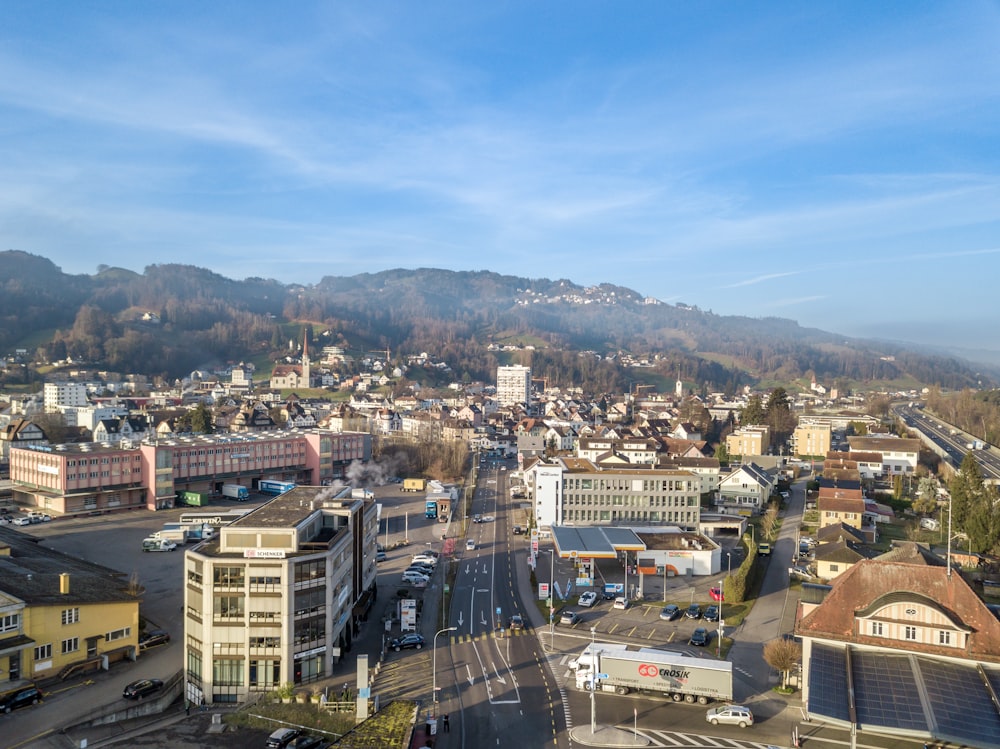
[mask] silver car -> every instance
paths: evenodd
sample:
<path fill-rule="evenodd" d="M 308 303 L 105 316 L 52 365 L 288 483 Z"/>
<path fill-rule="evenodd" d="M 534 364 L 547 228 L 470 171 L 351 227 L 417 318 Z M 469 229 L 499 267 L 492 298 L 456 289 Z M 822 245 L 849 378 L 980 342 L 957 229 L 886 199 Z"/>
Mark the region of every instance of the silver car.
<path fill-rule="evenodd" d="M 735 705 L 727 705 L 712 708 L 707 711 L 706 720 L 713 725 L 736 725 L 743 728 L 753 725 L 753 715 L 751 711 L 748 707 Z"/>

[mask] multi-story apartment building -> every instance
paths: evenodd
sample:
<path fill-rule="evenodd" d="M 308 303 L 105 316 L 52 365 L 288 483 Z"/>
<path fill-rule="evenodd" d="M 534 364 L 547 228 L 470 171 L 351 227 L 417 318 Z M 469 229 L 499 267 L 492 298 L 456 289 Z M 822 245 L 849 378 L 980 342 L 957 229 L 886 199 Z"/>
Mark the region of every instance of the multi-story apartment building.
<path fill-rule="evenodd" d="M 43 389 L 44 405 L 46 413 L 58 412 L 61 407 L 82 407 L 88 405 L 87 392 L 86 386 L 82 383 L 74 382 L 46 382 Z"/>
<path fill-rule="evenodd" d="M 499 366 L 497 372 L 497 382 L 496 397 L 501 406 L 507 407 L 522 403 L 528 406 L 531 398 L 530 394 L 531 372 L 530 367 L 517 365 Z"/>
<path fill-rule="evenodd" d="M 221 529 L 218 537 L 185 553 L 185 696 L 195 704 L 244 702 L 255 693 L 271 691 L 285 683 L 306 683 L 322 679 L 353 640 L 364 612 L 374 599 L 377 516 L 375 502 L 337 497 L 332 489 L 324 487 L 296 487 Z"/>
<path fill-rule="evenodd" d="M 126 446 L 89 443 L 11 449 L 11 476 L 14 499 L 19 504 L 41 508 L 60 515 L 142 508 L 153 510 L 174 506 L 178 491 L 218 493 L 224 483 L 240 483 L 253 491 L 261 479 L 282 479 L 315 486 L 345 478 L 350 463 L 371 460 L 371 438 L 369 434 L 316 431 L 255 433 L 240 437 L 209 435 L 180 437 Z"/>
<path fill-rule="evenodd" d="M 879 452 L 882 456 L 882 470 L 884 475 L 904 475 L 913 474 L 919 460 L 919 454 L 921 443 L 919 439 L 911 438 L 900 438 L 890 435 L 880 436 L 848 437 L 849 450 L 852 455 L 856 452 L 870 454 Z"/>
<path fill-rule="evenodd" d="M 577 458 L 556 458 L 552 463 L 537 463 L 525 472 L 535 503 L 536 522 L 540 526 L 565 525 L 675 525 L 686 530 L 697 530 L 700 519 L 700 478 L 688 471 L 658 469 L 649 465 L 602 467 L 589 460 Z"/>
<path fill-rule="evenodd" d="M 770 429 L 765 425 L 750 425 L 739 428 L 726 437 L 726 449 L 730 456 L 750 456 L 765 455 L 770 445 Z"/>
<path fill-rule="evenodd" d="M 812 458 L 825 456 L 830 451 L 832 431 L 828 424 L 804 424 L 800 423 L 793 432 L 792 439 L 794 457 L 808 457 Z"/>
<path fill-rule="evenodd" d="M 18 532 L 0 527 L 0 679 L 15 687 L 23 680 L 43 679 L 58 675 L 64 668 L 136 658 L 138 649 L 140 596 L 123 574 L 55 551 Z"/>

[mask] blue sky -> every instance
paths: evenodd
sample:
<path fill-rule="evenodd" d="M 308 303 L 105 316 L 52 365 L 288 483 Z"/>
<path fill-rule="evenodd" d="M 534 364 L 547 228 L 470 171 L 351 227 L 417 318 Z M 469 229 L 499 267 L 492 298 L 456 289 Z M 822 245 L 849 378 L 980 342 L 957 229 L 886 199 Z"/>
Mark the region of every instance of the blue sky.
<path fill-rule="evenodd" d="M 999 3 L 577 2 L 436 3 L 66 3 L 8 2 L 0 11 L 0 247 L 44 255 L 70 273 L 93 273 L 100 263 L 140 270 L 152 263 L 187 262 L 236 278 L 263 276 L 295 283 L 393 268 L 431 267 L 624 285 L 646 295 L 726 314 L 785 317 L 838 333 L 1000 351 L 995 333 L 1000 255 L 1000 11 Z"/>

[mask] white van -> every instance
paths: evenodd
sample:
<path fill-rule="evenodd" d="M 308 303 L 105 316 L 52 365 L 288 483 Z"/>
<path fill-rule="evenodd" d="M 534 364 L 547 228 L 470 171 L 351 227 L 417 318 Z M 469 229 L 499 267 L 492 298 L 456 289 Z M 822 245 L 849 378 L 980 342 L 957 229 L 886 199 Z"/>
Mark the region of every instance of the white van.
<path fill-rule="evenodd" d="M 925 530 L 936 531 L 940 529 L 940 522 L 933 518 L 929 518 L 925 517 L 920 520 L 920 527 Z"/>

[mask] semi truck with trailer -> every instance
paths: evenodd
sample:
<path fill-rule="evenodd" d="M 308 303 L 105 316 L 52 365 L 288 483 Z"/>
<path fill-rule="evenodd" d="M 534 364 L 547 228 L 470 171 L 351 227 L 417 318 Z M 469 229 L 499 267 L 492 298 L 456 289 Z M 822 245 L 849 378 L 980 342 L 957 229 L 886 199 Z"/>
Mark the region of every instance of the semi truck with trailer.
<path fill-rule="evenodd" d="M 727 701 L 733 698 L 732 664 L 727 661 L 714 661 L 686 656 L 673 652 L 651 648 L 631 650 L 622 645 L 597 644 L 592 650 L 590 645 L 571 665 L 576 667 L 576 685 L 578 689 L 608 691 L 623 694 L 634 692 L 662 696 L 677 702 L 707 704 L 711 701 Z"/>
<path fill-rule="evenodd" d="M 967 447 L 972 450 L 984 450 L 986 447 L 985 441 L 977 439 L 967 443 Z"/>
<path fill-rule="evenodd" d="M 227 483 L 222 485 L 222 496 L 240 501 L 245 501 L 249 499 L 249 492 L 248 488 L 239 484 Z"/>

